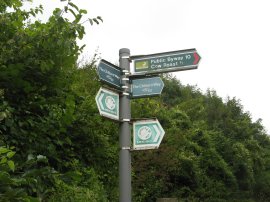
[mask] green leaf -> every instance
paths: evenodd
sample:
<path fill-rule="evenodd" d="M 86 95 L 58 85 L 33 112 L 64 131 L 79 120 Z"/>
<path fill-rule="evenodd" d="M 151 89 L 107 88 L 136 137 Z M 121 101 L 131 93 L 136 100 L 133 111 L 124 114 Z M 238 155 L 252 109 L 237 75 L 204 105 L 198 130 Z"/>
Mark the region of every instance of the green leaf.
<path fill-rule="evenodd" d="M 5 157 L 3 157 L 0 162 L 0 164 L 5 164 L 7 162 L 7 158 Z"/>
<path fill-rule="evenodd" d="M 95 18 L 93 18 L 93 21 L 97 24 L 99 24 L 99 21 Z"/>
<path fill-rule="evenodd" d="M 13 161 L 9 160 L 7 163 L 10 169 L 14 172 L 15 169 L 15 165 Z"/>
<path fill-rule="evenodd" d="M 81 53 L 83 50 L 86 46 L 86 44 L 85 44 L 81 46 L 79 50 L 80 50 Z"/>
<path fill-rule="evenodd" d="M 83 17 L 81 16 L 83 15 L 79 14 L 75 16 L 77 17 L 76 18 L 74 22 L 78 23 L 81 19 Z"/>
<path fill-rule="evenodd" d="M 68 2 L 68 6 L 69 5 L 74 8 L 78 11 L 79 11 L 79 9 L 76 5 L 71 2 Z"/>
<path fill-rule="evenodd" d="M 0 147 L 0 154 L 3 154 L 9 152 L 10 150 L 4 147 Z"/>
<path fill-rule="evenodd" d="M 47 157 L 42 155 L 38 155 L 37 158 L 37 160 L 42 160 L 47 159 Z"/>
<path fill-rule="evenodd" d="M 11 178 L 10 177 L 9 173 L 5 172 L 0 172 L 0 182 L 3 183 L 8 184 L 12 182 Z"/>
<path fill-rule="evenodd" d="M 103 20 L 101 16 L 97 16 L 97 20 L 98 18 L 102 23 L 103 21 Z"/>
<path fill-rule="evenodd" d="M 88 19 L 91 25 L 93 25 L 93 20 L 89 18 L 90 19 Z"/>
<path fill-rule="evenodd" d="M 82 14 L 87 14 L 87 10 L 83 9 L 80 9 L 79 13 L 80 12 Z"/>
<path fill-rule="evenodd" d="M 60 16 L 60 15 L 62 11 L 61 9 L 57 8 L 53 11 L 53 14 L 56 16 Z"/>
<path fill-rule="evenodd" d="M 65 6 L 64 9 L 64 10 L 67 14 L 68 8 L 68 6 Z"/>
<path fill-rule="evenodd" d="M 69 8 L 68 11 L 70 11 L 73 15 L 76 19 L 76 15 L 77 16 L 73 10 Z"/>
<path fill-rule="evenodd" d="M 12 158 L 15 154 L 17 152 L 11 151 L 7 153 L 7 157 L 10 158 Z"/>

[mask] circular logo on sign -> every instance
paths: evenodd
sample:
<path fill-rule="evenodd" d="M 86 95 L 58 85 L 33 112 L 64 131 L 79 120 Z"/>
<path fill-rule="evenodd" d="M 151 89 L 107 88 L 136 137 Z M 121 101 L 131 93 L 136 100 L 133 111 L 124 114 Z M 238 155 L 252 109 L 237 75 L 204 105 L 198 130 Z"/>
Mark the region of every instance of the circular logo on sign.
<path fill-rule="evenodd" d="M 114 98 L 110 96 L 107 96 L 105 99 L 105 101 L 106 107 L 110 109 L 111 110 L 115 109 L 116 105 Z"/>
<path fill-rule="evenodd" d="M 150 138 L 152 134 L 152 133 L 151 129 L 147 126 L 144 126 L 140 128 L 138 132 L 138 135 L 141 140 L 146 140 Z"/>

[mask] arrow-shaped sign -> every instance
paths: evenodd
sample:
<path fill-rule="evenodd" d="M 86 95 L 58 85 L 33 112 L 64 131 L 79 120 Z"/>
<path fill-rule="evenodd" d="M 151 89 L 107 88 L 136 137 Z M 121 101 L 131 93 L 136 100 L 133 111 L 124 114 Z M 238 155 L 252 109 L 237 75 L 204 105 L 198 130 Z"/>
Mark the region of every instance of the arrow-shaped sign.
<path fill-rule="evenodd" d="M 120 88 L 121 88 L 121 69 L 118 67 L 112 64 L 107 61 L 102 59 L 98 65 L 98 69 L 97 69 L 100 80 L 105 83 L 113 87 Z"/>
<path fill-rule="evenodd" d="M 119 94 L 104 88 L 100 88 L 95 98 L 99 111 L 101 115 L 111 119 L 119 120 Z"/>
<path fill-rule="evenodd" d="M 196 69 L 198 66 L 199 62 L 201 58 L 197 52 L 196 49 L 186 49 L 188 50 L 183 50 L 170 52 L 160 53 L 148 55 L 138 56 L 132 56 L 131 59 L 134 60 L 134 71 L 133 76 L 162 73 L 166 72 L 181 71 L 185 70 Z"/>
<path fill-rule="evenodd" d="M 165 133 L 162 127 L 158 121 L 159 120 L 155 120 L 149 119 L 150 120 L 145 120 L 137 121 L 133 123 L 133 149 L 137 150 L 154 149 L 158 148 L 163 138 Z"/>
<path fill-rule="evenodd" d="M 160 95 L 163 89 L 164 85 L 164 84 L 160 77 L 152 77 L 148 78 L 138 79 L 134 79 L 130 82 L 132 82 L 131 89 L 132 95 L 131 93 L 132 98 L 134 98 L 147 97 Z"/>

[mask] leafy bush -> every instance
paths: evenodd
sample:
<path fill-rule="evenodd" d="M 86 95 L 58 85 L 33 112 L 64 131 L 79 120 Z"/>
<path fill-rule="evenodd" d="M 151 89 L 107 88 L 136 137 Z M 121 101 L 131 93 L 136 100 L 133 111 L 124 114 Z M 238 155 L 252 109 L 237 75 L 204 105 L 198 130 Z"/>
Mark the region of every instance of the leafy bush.
<path fill-rule="evenodd" d="M 55 182 L 56 188 L 52 195 L 48 201 L 53 202 L 83 202 L 88 201 L 99 202 L 103 202 L 107 201 L 106 193 L 103 187 L 93 169 L 82 169 L 81 173 L 77 170 L 73 171 L 69 171 L 69 172 L 59 176 L 56 179 L 56 184 Z"/>

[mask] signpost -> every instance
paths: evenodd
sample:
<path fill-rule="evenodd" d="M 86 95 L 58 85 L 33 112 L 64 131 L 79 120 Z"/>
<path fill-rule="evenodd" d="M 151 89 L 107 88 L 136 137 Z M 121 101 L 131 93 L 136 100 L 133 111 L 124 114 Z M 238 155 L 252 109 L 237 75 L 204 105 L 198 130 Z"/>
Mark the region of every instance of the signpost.
<path fill-rule="evenodd" d="M 100 114 L 108 118 L 116 120 L 120 122 L 119 127 L 119 191 L 119 202 L 131 202 L 131 149 L 131 133 L 130 129 L 131 113 L 130 98 L 136 98 L 160 95 L 163 89 L 164 84 L 160 77 L 145 77 L 148 75 L 158 74 L 160 73 L 178 71 L 188 70 L 197 68 L 201 57 L 197 53 L 196 49 L 192 49 L 170 52 L 139 56 L 130 56 L 130 50 L 124 48 L 119 50 L 119 56 L 120 68 L 114 65 L 105 60 L 101 60 L 98 66 L 97 70 L 100 80 L 118 91 L 116 92 L 101 87 L 95 98 Z M 163 129 L 157 119 L 148 119 L 133 122 L 133 150 L 157 149 L 159 146 L 165 134 Z M 134 73 L 131 75 L 130 68 L 130 60 L 134 60 Z"/>
<path fill-rule="evenodd" d="M 111 119 L 118 120 L 119 120 L 119 94 L 104 88 L 100 88 L 95 98 L 99 111 L 101 115 Z"/>
<path fill-rule="evenodd" d="M 164 85 L 164 84 L 160 77 L 149 77 L 151 78 L 136 79 L 132 80 L 131 90 L 132 94 L 131 97 L 133 98 L 148 97 L 153 96 L 160 95 L 163 89 Z"/>
<path fill-rule="evenodd" d="M 132 58 L 134 61 L 134 74 L 132 75 L 141 75 L 154 74 L 167 72 L 180 71 L 194 69 L 198 68 L 197 67 L 201 57 L 197 53 L 196 49 L 189 49 L 185 50 L 169 52 L 155 54 L 140 56 L 133 56 Z"/>
<path fill-rule="evenodd" d="M 105 60 L 101 60 L 99 64 L 98 65 L 98 74 L 101 81 L 113 87 L 120 88 L 121 88 L 121 69 L 118 67 L 110 63 Z"/>
<path fill-rule="evenodd" d="M 133 149 L 138 150 L 153 149 L 157 149 L 159 146 L 162 140 L 165 133 L 162 127 L 158 121 L 159 120 L 143 120 L 141 121 L 137 121 L 133 123 Z"/>

